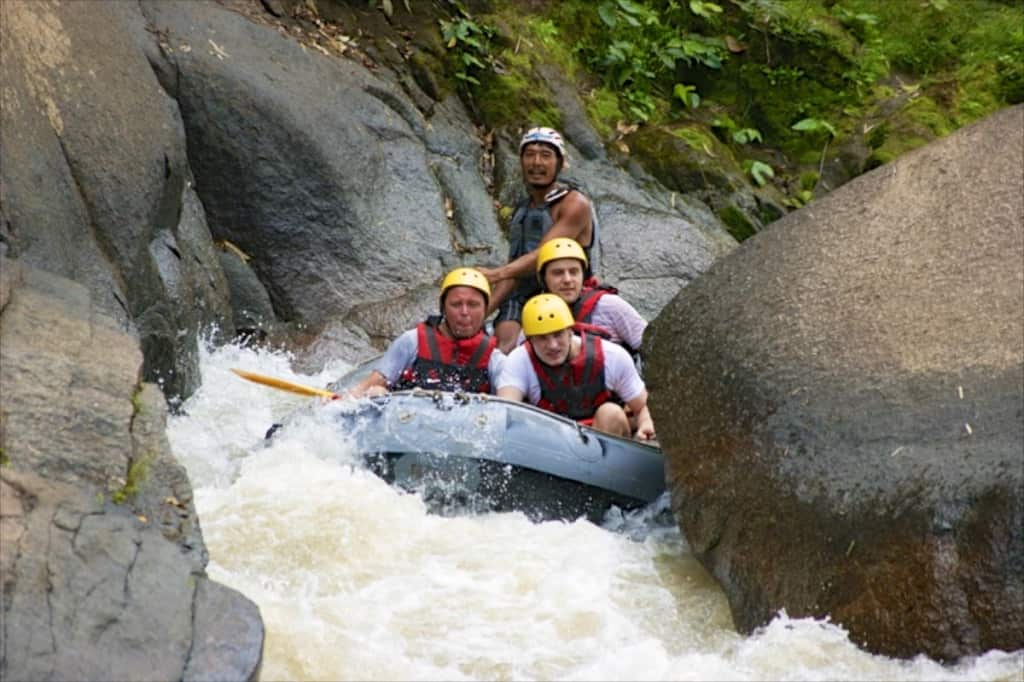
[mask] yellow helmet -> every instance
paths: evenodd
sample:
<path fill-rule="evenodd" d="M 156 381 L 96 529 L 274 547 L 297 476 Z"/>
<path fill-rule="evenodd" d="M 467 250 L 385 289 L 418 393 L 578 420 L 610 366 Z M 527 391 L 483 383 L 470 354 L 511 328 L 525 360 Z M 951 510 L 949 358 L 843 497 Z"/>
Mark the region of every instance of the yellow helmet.
<path fill-rule="evenodd" d="M 572 258 L 581 261 L 584 271 L 587 267 L 588 261 L 585 251 L 577 241 L 569 238 L 554 238 L 541 245 L 537 253 L 536 273 L 538 278 L 543 286 L 543 270 L 545 265 L 551 261 L 566 258 Z"/>
<path fill-rule="evenodd" d="M 557 295 L 549 294 L 539 294 L 525 302 L 522 312 L 522 326 L 524 334 L 528 337 L 547 334 L 560 331 L 573 326 L 575 322 L 573 315 L 565 301 Z"/>
<path fill-rule="evenodd" d="M 451 271 L 447 274 L 442 282 L 440 292 L 440 304 L 443 309 L 445 297 L 448 290 L 453 287 L 458 286 L 467 286 L 478 290 L 484 295 L 485 305 L 489 303 L 491 292 L 489 283 L 485 276 L 478 270 L 473 268 L 462 267 Z"/>

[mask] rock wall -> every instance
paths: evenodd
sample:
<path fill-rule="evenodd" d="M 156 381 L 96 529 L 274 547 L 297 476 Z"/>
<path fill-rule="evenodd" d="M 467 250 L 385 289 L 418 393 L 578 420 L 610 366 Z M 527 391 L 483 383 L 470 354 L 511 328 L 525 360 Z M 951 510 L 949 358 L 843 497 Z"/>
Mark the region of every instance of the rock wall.
<path fill-rule="evenodd" d="M 160 382 L 168 396 L 189 395 L 198 382 L 195 336 L 208 326 L 232 327 L 226 282 L 218 264 L 186 156 L 184 132 L 176 104 L 163 92 L 151 67 L 117 15 L 118 3 L 15 2 L 3 3 L 0 27 L 3 108 L 0 112 L 0 137 L 5 161 L 0 166 L 0 238 L 7 256 L 85 284 L 98 307 L 121 325 L 136 332 L 144 350 L 146 380 Z"/>
<path fill-rule="evenodd" d="M 186 471 L 173 459 L 165 433 L 167 406 L 155 384 L 140 383 L 142 356 L 137 340 L 95 304 L 85 286 L 6 259 L 0 259 L 0 544 L 0 579 L 3 585 L 0 674 L 5 679 L 254 679 L 262 657 L 263 627 L 257 607 L 244 596 L 205 577 L 207 557 Z"/>

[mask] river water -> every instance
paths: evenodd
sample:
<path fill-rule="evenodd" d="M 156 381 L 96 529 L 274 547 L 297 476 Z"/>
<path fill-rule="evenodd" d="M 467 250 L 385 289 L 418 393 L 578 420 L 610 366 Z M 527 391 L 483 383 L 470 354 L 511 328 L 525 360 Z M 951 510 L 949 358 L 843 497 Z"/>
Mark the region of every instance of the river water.
<path fill-rule="evenodd" d="M 343 363 L 312 376 L 295 373 L 287 355 L 230 346 L 202 351 L 202 387 L 167 424 L 173 451 L 189 472 L 210 560 L 209 576 L 246 594 L 258 605 L 267 628 L 262 680 L 1023 680 L 1024 652 L 992 652 L 951 667 L 921 657 L 907 662 L 868 654 L 853 646 L 842 628 L 826 621 L 779 616 L 751 637 L 735 633 L 724 595 L 690 553 L 678 530 L 654 509 L 632 514 L 611 514 L 601 526 L 584 521 L 533 523 L 519 513 L 443 517 L 429 512 L 419 496 L 398 491 L 364 469 L 330 421 L 331 404 L 313 409 L 266 447 L 262 438 L 269 425 L 313 400 L 243 381 L 228 370 L 234 367 L 321 387 L 348 369 Z"/>

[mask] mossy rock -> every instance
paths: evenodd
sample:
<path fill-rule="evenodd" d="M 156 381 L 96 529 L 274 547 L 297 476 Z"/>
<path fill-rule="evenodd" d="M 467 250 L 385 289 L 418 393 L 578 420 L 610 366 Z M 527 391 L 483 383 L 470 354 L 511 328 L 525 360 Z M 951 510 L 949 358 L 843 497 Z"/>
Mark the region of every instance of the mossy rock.
<path fill-rule="evenodd" d="M 873 149 L 865 165 L 865 170 L 869 170 L 888 162 L 907 152 L 925 145 L 934 140 L 951 132 L 954 127 L 934 100 L 925 95 L 920 95 L 908 101 L 904 107 L 890 116 L 885 122 L 875 127 L 867 136 L 867 142 Z"/>
<path fill-rule="evenodd" d="M 711 188 L 733 191 L 744 185 L 743 174 L 730 149 L 717 138 L 708 127 L 701 124 L 689 123 L 681 125 L 645 127 L 624 139 L 634 158 L 668 188 L 685 193 Z"/>
<path fill-rule="evenodd" d="M 758 230 L 755 225 L 744 212 L 730 203 L 715 212 L 726 226 L 729 233 L 738 241 L 742 241 L 754 235 Z"/>

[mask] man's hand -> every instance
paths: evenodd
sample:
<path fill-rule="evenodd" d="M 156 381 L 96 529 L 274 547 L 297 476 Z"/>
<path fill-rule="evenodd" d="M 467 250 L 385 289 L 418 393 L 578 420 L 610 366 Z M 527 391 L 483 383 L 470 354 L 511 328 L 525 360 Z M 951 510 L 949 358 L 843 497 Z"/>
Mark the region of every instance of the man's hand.
<path fill-rule="evenodd" d="M 492 287 L 499 282 L 506 278 L 502 275 L 501 268 L 490 268 L 478 267 L 477 269 L 484 275 Z"/>
<path fill-rule="evenodd" d="M 649 419 L 644 423 L 639 424 L 635 436 L 634 436 L 636 440 L 645 441 L 651 441 L 655 440 L 656 436 L 653 424 Z"/>

